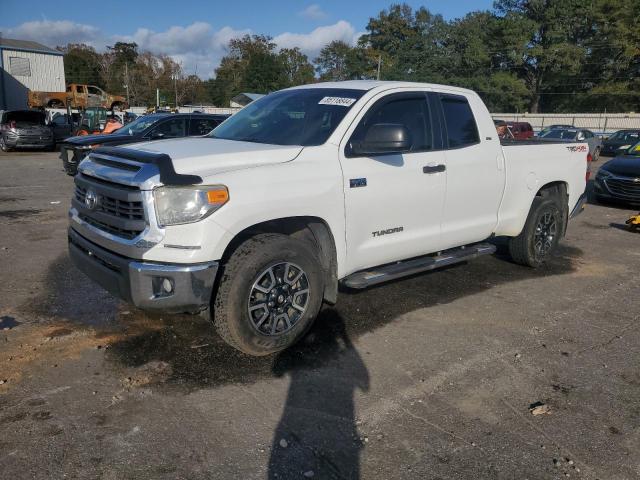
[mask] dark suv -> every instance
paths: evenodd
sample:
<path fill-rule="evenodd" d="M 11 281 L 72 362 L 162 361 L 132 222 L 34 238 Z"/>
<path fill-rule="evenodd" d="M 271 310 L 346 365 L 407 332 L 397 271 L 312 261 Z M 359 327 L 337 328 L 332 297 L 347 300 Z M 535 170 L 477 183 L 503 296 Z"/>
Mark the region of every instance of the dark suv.
<path fill-rule="evenodd" d="M 60 150 L 64 168 L 69 175 L 75 175 L 80 161 L 94 148 L 101 146 L 115 146 L 153 140 L 198 136 L 202 136 L 207 134 L 225 120 L 230 115 L 200 114 L 178 114 L 157 113 L 139 117 L 132 122 L 109 134 L 84 135 L 68 138 L 63 143 Z"/>
<path fill-rule="evenodd" d="M 45 113 L 37 110 L 13 110 L 11 111 L 0 111 L 0 149 L 5 152 L 18 148 L 35 148 L 51 150 L 55 149 L 55 141 L 52 129 L 45 124 Z"/>

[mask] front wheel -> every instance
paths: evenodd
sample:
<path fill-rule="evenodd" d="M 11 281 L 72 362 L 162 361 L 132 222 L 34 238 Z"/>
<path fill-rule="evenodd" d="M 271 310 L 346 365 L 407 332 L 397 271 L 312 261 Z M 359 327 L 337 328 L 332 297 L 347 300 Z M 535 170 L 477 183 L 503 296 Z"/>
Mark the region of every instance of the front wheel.
<path fill-rule="evenodd" d="M 0 150 L 2 150 L 4 152 L 10 152 L 12 149 L 8 146 L 7 145 L 2 135 L 0 135 Z"/>
<path fill-rule="evenodd" d="M 266 355 L 280 351 L 294 344 L 311 326 L 321 306 L 324 287 L 320 264 L 312 245 L 281 234 L 259 234 L 243 242 L 230 257 L 224 268 L 214 303 L 214 324 L 218 333 L 228 344 L 245 353 L 256 356 Z"/>
<path fill-rule="evenodd" d="M 535 268 L 543 264 L 551 253 L 558 245 L 563 229 L 564 218 L 556 196 L 536 197 L 522 232 L 516 237 L 509 239 L 509 249 L 512 259 L 517 263 Z"/>

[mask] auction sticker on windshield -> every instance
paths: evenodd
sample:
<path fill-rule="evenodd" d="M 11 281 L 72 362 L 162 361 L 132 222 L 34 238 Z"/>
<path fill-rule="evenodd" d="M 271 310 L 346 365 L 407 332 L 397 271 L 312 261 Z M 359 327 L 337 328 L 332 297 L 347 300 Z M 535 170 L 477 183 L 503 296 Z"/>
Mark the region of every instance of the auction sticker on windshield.
<path fill-rule="evenodd" d="M 353 98 L 340 97 L 325 97 L 317 103 L 323 105 L 329 105 L 342 106 L 349 107 L 357 100 Z"/>

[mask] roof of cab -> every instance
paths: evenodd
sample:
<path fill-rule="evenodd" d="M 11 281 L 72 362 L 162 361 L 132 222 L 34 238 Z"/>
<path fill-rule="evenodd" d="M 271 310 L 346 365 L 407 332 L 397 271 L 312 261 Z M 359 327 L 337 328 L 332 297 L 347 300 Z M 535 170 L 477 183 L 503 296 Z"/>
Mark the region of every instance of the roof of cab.
<path fill-rule="evenodd" d="M 346 80 L 348 81 L 328 82 L 322 82 L 292 87 L 290 89 L 319 88 L 339 88 L 361 90 L 366 91 L 376 89 L 383 90 L 395 88 L 428 87 L 428 88 L 443 89 L 469 94 L 476 94 L 471 90 L 453 86 L 437 84 L 400 81 L 359 80 Z"/>

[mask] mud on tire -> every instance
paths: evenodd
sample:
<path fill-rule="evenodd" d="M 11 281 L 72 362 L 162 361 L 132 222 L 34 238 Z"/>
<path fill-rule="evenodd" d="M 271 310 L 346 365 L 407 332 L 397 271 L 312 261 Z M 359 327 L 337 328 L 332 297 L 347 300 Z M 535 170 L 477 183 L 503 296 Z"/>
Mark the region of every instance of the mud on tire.
<path fill-rule="evenodd" d="M 290 346 L 303 336 L 313 322 L 321 306 L 324 288 L 321 267 L 313 247 L 309 243 L 279 234 L 259 234 L 246 240 L 237 247 L 224 266 L 213 306 L 213 321 L 218 334 L 230 345 L 250 355 L 260 356 L 278 352 Z"/>

